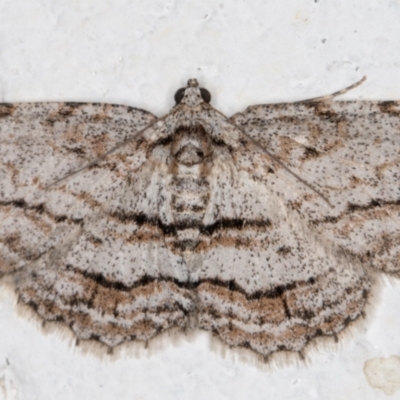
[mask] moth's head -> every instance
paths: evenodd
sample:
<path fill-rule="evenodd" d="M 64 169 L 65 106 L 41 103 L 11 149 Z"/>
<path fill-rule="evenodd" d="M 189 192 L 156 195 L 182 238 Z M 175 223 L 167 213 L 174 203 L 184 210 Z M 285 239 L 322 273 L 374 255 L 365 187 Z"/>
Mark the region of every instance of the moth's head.
<path fill-rule="evenodd" d="M 194 107 L 202 103 L 209 103 L 211 100 L 211 95 L 208 90 L 203 88 L 199 88 L 198 83 L 196 79 L 189 79 L 186 88 L 180 88 L 175 94 L 174 98 L 177 104 L 185 104 L 191 107 Z"/>

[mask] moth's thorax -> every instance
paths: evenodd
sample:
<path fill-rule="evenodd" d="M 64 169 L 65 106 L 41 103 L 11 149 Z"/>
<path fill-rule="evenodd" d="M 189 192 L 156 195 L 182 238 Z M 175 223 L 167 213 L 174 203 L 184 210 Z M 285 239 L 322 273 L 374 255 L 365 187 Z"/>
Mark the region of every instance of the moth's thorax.
<path fill-rule="evenodd" d="M 212 146 L 210 138 L 205 129 L 201 124 L 188 126 L 179 126 L 174 133 L 171 145 L 171 154 L 169 167 L 171 176 L 170 185 L 171 195 L 171 206 L 176 234 L 174 241 L 174 247 L 183 251 L 191 250 L 198 244 L 199 227 L 202 223 L 210 197 L 209 173 L 212 165 Z"/>
<path fill-rule="evenodd" d="M 179 126 L 174 133 L 171 148 L 171 152 L 176 164 L 182 165 L 187 167 L 191 167 L 197 164 L 202 164 L 212 155 L 212 144 L 209 136 L 202 124 L 195 124 L 197 125 L 183 126 Z"/>

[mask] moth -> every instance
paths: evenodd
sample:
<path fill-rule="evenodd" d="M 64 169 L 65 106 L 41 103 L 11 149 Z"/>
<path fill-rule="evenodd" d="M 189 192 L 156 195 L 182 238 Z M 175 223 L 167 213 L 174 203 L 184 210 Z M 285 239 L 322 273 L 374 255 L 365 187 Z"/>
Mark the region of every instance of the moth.
<path fill-rule="evenodd" d="M 71 328 L 78 340 L 95 340 L 111 348 L 127 341 L 147 341 L 171 329 L 199 329 L 210 331 L 229 346 L 249 348 L 265 358 L 277 351 L 301 352 L 316 337 L 337 335 L 362 316 L 371 297 L 376 271 L 400 277 L 400 102 L 332 101 L 337 94 L 299 102 L 252 106 L 228 119 L 210 105 L 210 93 L 193 79 L 175 94 L 176 105 L 161 119 L 144 110 L 121 105 L 90 103 L 42 103 L 0 104 L 0 275 L 13 281 L 19 300 L 34 309 L 45 321 L 61 321 Z"/>

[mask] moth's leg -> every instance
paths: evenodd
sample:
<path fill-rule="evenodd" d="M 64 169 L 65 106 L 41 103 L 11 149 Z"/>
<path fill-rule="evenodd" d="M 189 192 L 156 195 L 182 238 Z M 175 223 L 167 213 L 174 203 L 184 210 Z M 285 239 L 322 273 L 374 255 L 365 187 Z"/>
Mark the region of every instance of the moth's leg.
<path fill-rule="evenodd" d="M 305 103 L 316 102 L 329 101 L 333 99 L 333 98 L 348 92 L 349 91 L 357 87 L 363 83 L 366 79 L 365 75 L 362 79 L 355 83 L 343 89 L 333 93 L 332 94 L 323 96 L 295 102 L 293 103 Z"/>

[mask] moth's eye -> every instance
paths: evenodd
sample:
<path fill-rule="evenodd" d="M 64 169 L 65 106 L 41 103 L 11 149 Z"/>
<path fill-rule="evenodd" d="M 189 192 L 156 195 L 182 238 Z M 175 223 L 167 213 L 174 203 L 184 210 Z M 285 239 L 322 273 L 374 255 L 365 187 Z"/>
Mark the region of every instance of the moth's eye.
<path fill-rule="evenodd" d="M 176 104 L 179 104 L 182 100 L 184 96 L 186 88 L 181 88 L 177 90 L 174 96 L 174 97 Z"/>
<path fill-rule="evenodd" d="M 206 89 L 202 88 L 200 88 L 200 91 L 203 101 L 207 103 L 210 103 L 211 100 L 211 96 L 210 92 Z"/>

